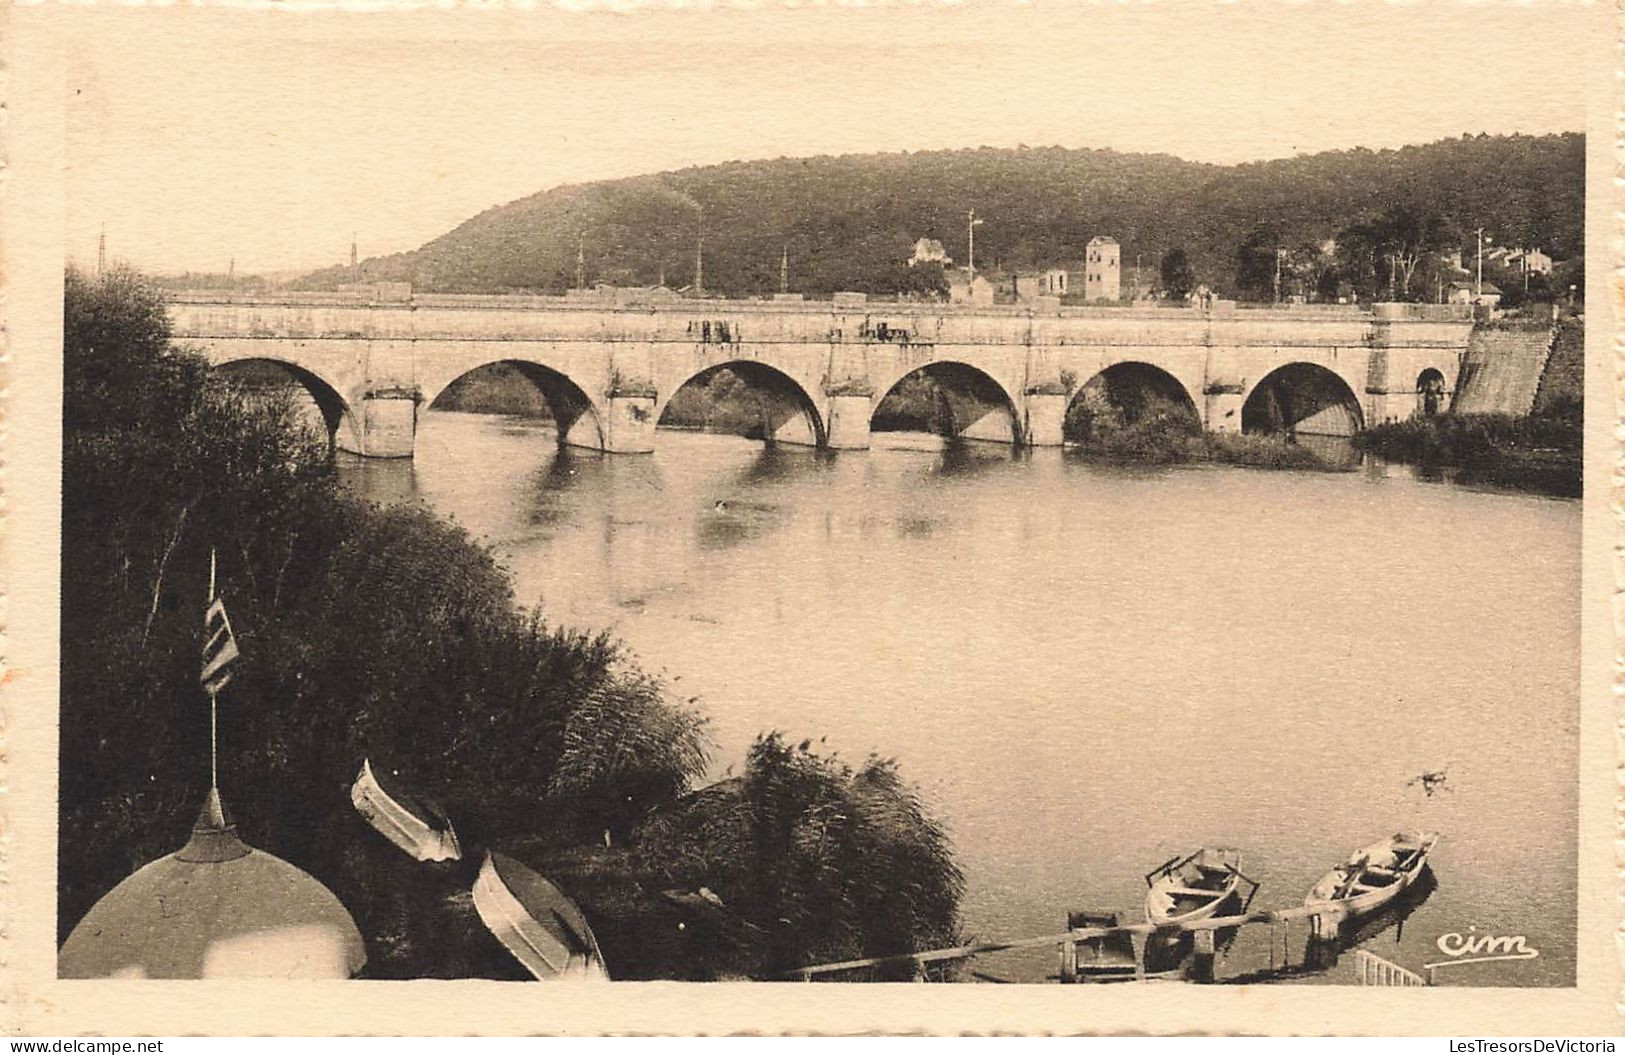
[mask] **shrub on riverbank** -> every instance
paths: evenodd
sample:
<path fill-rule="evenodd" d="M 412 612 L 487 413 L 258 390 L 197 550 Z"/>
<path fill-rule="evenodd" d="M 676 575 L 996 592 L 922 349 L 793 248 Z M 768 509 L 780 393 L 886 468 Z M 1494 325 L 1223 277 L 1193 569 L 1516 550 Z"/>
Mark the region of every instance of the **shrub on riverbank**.
<path fill-rule="evenodd" d="M 330 886 L 357 918 L 375 977 L 512 975 L 516 966 L 472 918 L 467 892 L 486 846 L 512 849 L 539 868 L 624 848 L 650 816 L 684 799 L 705 768 L 710 745 L 701 715 L 647 674 L 609 636 L 552 628 L 516 609 L 508 576 L 463 530 L 416 506 L 379 509 L 348 496 L 336 485 L 323 438 L 299 430 L 288 403 L 242 393 L 196 357 L 170 347 L 162 302 L 133 274 L 117 271 L 95 281 L 70 270 L 65 290 L 58 937 L 62 939 L 96 899 L 137 867 L 179 847 L 206 791 L 209 708 L 196 679 L 211 548 L 219 554 L 219 587 L 243 654 L 220 701 L 221 788 L 246 840 L 305 869 Z M 399 770 L 456 818 L 466 860 L 433 867 L 412 862 L 363 823 L 348 802 L 348 787 L 365 757 Z M 666 867 L 658 852 L 644 852 L 640 875 Z M 624 929 L 629 936 L 660 916 L 632 914 Z M 630 967 L 638 951 L 627 941 L 610 956 Z M 564 886 L 587 906 L 608 895 Z M 761 913 L 793 914 L 795 906 L 765 901 Z M 918 928 L 908 940 L 933 941 L 937 931 Z M 899 874 L 898 890 L 920 880 Z"/>
<path fill-rule="evenodd" d="M 704 790 L 657 813 L 637 834 L 640 851 L 661 863 L 667 881 L 683 890 L 707 889 L 716 896 L 718 906 L 759 938 L 750 943 L 751 959 L 728 966 L 758 977 L 770 977 L 806 964 L 907 952 L 957 941 L 957 906 L 963 883 L 944 832 L 929 816 L 890 760 L 871 758 L 856 769 L 812 750 L 809 741 L 792 747 L 776 734 L 759 738 L 751 748 L 742 777 Z"/>
<path fill-rule="evenodd" d="M 1333 470 L 1341 467 L 1332 464 L 1308 447 L 1283 434 L 1206 433 L 1203 437 L 1204 451 L 1209 460 L 1220 463 L 1247 467 L 1283 470 Z"/>
<path fill-rule="evenodd" d="M 1084 456 L 1116 464 L 1172 465 L 1204 461 L 1248 467 L 1275 469 L 1323 470 L 1338 468 L 1286 434 L 1262 435 L 1206 432 L 1188 406 L 1158 396 L 1147 399 L 1131 414 L 1118 404 L 1086 394 L 1070 410 L 1065 430 Z"/>
<path fill-rule="evenodd" d="M 1062 434 L 1074 441 L 1085 454 L 1114 462 L 1165 465 L 1188 462 L 1202 455 L 1202 426 L 1188 408 L 1163 397 L 1152 395 L 1130 406 L 1111 400 L 1105 393 L 1087 390 L 1070 405 Z"/>
<path fill-rule="evenodd" d="M 1367 430 L 1356 438 L 1356 446 L 1395 461 L 1456 470 L 1463 483 L 1478 483 L 1578 497 L 1582 488 L 1583 423 L 1576 403 L 1556 403 L 1557 413 L 1523 416 L 1503 414 L 1438 415 L 1382 424 Z"/>

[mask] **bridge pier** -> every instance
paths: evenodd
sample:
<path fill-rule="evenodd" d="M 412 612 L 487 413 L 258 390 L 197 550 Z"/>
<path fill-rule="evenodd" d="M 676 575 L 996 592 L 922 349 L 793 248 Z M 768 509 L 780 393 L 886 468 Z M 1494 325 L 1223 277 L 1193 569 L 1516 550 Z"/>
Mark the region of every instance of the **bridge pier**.
<path fill-rule="evenodd" d="M 416 392 L 389 392 L 365 395 L 361 402 L 361 450 L 353 452 L 367 457 L 386 458 L 412 458 L 414 447 L 417 404 Z"/>
<path fill-rule="evenodd" d="M 871 392 L 866 391 L 846 391 L 829 395 L 826 440 L 828 448 L 836 450 L 867 450 L 871 444 L 870 424 L 873 407 Z"/>
<path fill-rule="evenodd" d="M 1209 432 L 1240 433 L 1242 429 L 1242 411 L 1245 394 L 1243 383 L 1239 380 L 1218 379 L 1209 381 L 1204 388 L 1205 405 L 1204 426 Z"/>
<path fill-rule="evenodd" d="M 1027 392 L 1025 440 L 1030 447 L 1057 447 L 1063 444 L 1064 422 L 1069 403 L 1068 395 L 1062 387 L 1036 386 Z"/>
<path fill-rule="evenodd" d="M 646 391 L 622 394 L 611 394 L 607 401 L 607 412 L 604 424 L 604 450 L 609 453 L 649 453 L 653 451 L 656 425 L 655 406 L 656 400 L 652 387 Z"/>

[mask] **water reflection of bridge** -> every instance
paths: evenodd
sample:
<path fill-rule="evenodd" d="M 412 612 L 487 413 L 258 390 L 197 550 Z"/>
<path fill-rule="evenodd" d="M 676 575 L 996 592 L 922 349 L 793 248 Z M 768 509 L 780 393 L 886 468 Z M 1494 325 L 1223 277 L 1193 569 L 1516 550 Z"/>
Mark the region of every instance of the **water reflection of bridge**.
<path fill-rule="evenodd" d="M 768 441 L 842 449 L 865 449 L 879 403 L 909 377 L 929 376 L 944 396 L 945 433 L 1024 446 L 1059 446 L 1067 413 L 1103 377 L 1183 402 L 1208 430 L 1346 434 L 1366 423 L 1407 417 L 1428 406 L 1447 407 L 1473 323 L 1452 308 L 1380 303 L 1368 311 L 1337 307 L 1262 309 L 963 307 L 921 303 L 696 301 L 644 305 L 606 304 L 567 298 L 404 295 L 395 301 L 353 294 L 288 294 L 251 297 L 185 291 L 170 296 L 173 334 L 218 364 L 277 362 L 311 392 L 338 447 L 368 456 L 407 457 L 413 453 L 418 415 L 459 378 L 495 363 L 511 363 L 543 392 L 564 444 L 620 453 L 652 450 L 654 430 L 674 393 L 726 366 L 756 393 Z"/>

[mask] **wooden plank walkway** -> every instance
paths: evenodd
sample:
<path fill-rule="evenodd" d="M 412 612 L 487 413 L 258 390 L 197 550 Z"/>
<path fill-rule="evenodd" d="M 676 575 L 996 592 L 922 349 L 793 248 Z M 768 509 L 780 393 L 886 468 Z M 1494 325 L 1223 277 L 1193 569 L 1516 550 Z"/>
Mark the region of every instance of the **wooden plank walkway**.
<path fill-rule="evenodd" d="M 1211 957 L 1214 953 L 1213 938 L 1215 931 L 1265 926 L 1270 927 L 1270 970 L 1278 970 L 1290 966 L 1290 934 L 1293 923 L 1305 921 L 1309 941 L 1335 941 L 1345 912 L 1336 906 L 1328 904 L 1249 912 L 1239 915 L 1215 917 L 1184 924 L 1158 925 L 1147 923 L 1075 928 L 1051 934 L 1004 941 L 979 942 L 949 948 L 812 965 L 792 970 L 779 977 L 809 981 L 818 976 L 867 968 L 913 964 L 917 970 L 929 965 L 999 952 L 1053 946 L 1063 957 L 1067 946 L 1075 947 L 1080 942 L 1128 936 L 1137 947 L 1149 937 L 1177 938 L 1187 933 L 1196 937 L 1197 953 Z"/>

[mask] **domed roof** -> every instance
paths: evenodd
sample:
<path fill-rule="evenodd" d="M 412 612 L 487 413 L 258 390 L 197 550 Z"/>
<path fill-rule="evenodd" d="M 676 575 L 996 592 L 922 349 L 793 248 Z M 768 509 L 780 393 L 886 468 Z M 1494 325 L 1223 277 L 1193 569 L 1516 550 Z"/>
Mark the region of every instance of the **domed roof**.
<path fill-rule="evenodd" d="M 102 897 L 72 931 L 58 954 L 58 977 L 206 978 L 211 977 L 344 978 L 353 975 L 365 962 L 364 946 L 353 919 L 334 895 L 314 877 L 275 856 L 246 846 L 237 836 L 213 788 L 184 848 L 143 866 Z"/>

